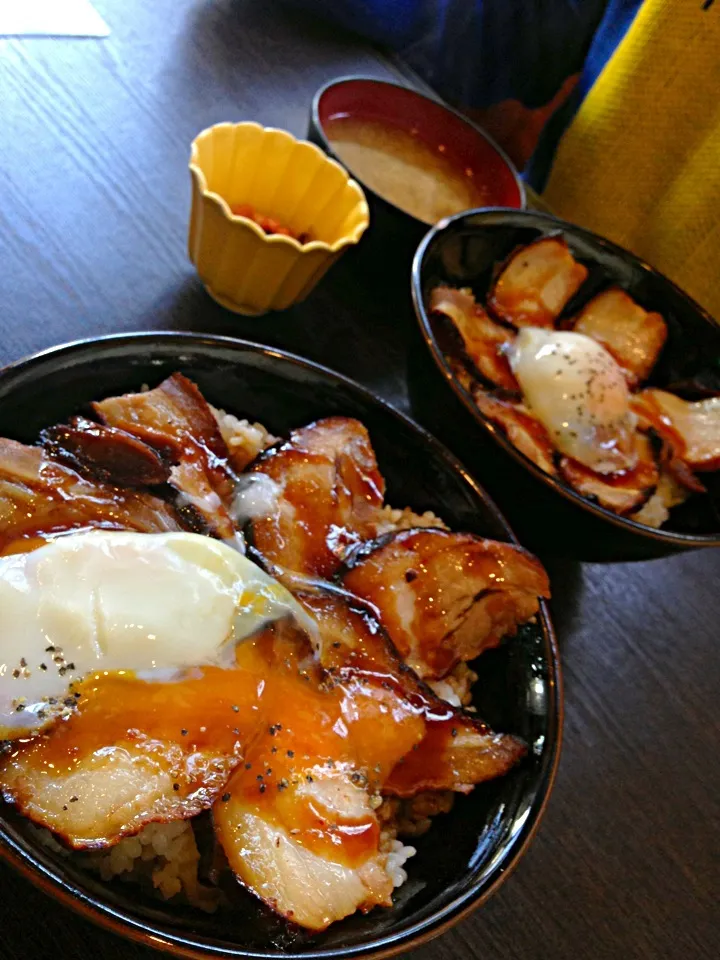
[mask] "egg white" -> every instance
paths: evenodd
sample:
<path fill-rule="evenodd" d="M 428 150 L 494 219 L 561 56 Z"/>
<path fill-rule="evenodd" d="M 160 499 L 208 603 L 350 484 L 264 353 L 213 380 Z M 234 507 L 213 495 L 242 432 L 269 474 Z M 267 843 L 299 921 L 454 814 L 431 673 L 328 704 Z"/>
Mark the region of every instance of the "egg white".
<path fill-rule="evenodd" d="M 607 350 L 590 337 L 578 333 L 527 327 L 520 330 L 509 352 L 511 368 L 521 388 L 526 405 L 545 427 L 556 449 L 599 473 L 605 474 L 630 469 L 638 462 L 634 436 L 637 420 L 630 408 L 630 396 L 624 373 Z"/>
<path fill-rule="evenodd" d="M 33 551 L 0 557 L 0 737 L 11 738 L 39 729 L 72 707 L 72 685 L 93 671 L 128 671 L 147 679 L 166 679 L 193 666 L 232 664 L 235 643 L 257 631 L 264 624 L 291 614 L 307 628 L 309 619 L 286 589 L 233 548 L 207 537 L 186 533 L 148 534 L 125 532 L 96 531 L 61 537 Z"/>

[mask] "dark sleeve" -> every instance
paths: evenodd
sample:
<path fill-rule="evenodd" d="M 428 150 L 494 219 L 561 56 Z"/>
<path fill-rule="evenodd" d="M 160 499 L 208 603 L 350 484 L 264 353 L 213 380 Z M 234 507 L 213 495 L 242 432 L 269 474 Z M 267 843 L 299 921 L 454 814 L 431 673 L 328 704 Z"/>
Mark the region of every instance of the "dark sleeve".
<path fill-rule="evenodd" d="M 547 104 L 568 76 L 579 71 L 608 0 L 283 0 L 289 4 L 332 21 L 399 52 L 412 68 L 452 105 L 467 108 L 484 108 L 505 99 L 517 99 L 530 108 Z"/>

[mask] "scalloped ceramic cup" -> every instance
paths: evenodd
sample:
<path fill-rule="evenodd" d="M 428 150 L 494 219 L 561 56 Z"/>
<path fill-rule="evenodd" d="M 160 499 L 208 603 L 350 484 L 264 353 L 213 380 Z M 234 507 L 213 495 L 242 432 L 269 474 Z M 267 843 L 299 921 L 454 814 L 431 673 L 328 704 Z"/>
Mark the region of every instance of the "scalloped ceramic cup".
<path fill-rule="evenodd" d="M 228 309 L 246 315 L 259 315 L 272 310 L 282 310 L 305 298 L 347 247 L 356 244 L 369 224 L 369 212 L 363 191 L 344 169 L 315 146 L 279 129 L 265 128 L 251 121 L 237 124 L 221 123 L 205 130 L 192 142 L 190 164 L 192 184 L 192 205 L 189 236 L 189 256 L 210 295 Z M 247 203 L 265 216 L 273 217 L 296 233 L 309 232 L 314 240 L 303 245 L 291 237 L 266 234 L 253 220 L 232 214 L 231 207 Z"/>

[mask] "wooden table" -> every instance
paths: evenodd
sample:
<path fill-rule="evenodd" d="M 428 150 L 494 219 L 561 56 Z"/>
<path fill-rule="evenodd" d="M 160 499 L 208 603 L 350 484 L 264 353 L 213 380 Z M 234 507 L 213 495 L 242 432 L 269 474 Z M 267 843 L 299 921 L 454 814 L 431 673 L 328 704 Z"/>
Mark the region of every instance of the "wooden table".
<path fill-rule="evenodd" d="M 342 35 L 284 12 L 269 0 L 95 0 L 113 32 L 109 40 L 0 40 L 0 363 L 67 340 L 103 333 L 147 329 L 186 329 L 242 336 L 290 349 L 355 377 L 400 407 L 408 410 L 405 368 L 409 307 L 404 278 L 400 294 L 386 295 L 348 260 L 341 262 L 306 304 L 279 316 L 241 321 L 214 304 L 198 284 L 184 253 L 189 194 L 188 145 L 199 129 L 221 120 L 253 119 L 304 134 L 310 95 L 325 80 L 340 74 L 398 75 L 380 54 Z M 720 778 L 717 696 L 720 688 L 720 552 L 712 551 L 647 563 L 601 566 L 549 559 L 555 594 L 553 609 L 565 663 L 566 705 L 565 747 L 556 788 L 541 832 L 516 874 L 487 906 L 447 935 L 416 952 L 417 960 L 445 960 L 467 954 L 486 960 L 650 960 L 714 958 L 720 955 L 720 929 L 716 912 Z M 2 866 L 0 959 L 46 960 L 91 954 L 93 958 L 152 957 L 152 952 L 124 942 L 64 910 Z"/>

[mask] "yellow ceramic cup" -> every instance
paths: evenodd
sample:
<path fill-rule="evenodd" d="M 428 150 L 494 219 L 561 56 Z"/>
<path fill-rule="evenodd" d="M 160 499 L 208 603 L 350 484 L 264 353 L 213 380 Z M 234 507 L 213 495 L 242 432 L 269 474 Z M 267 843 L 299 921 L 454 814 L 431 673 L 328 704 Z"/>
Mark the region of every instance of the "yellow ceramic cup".
<path fill-rule="evenodd" d="M 342 167 L 309 142 L 297 140 L 287 132 L 248 122 L 235 124 L 221 123 L 205 130 L 193 141 L 191 151 L 192 205 L 189 236 L 189 255 L 210 295 L 229 310 L 248 315 L 259 315 L 268 311 L 284 309 L 306 297 L 345 248 L 358 242 L 369 223 L 369 211 L 363 192 Z M 309 232 L 313 240 L 303 245 L 284 235 L 268 235 L 251 219 L 233 214 L 230 208 L 246 203 L 263 215 L 274 218 L 296 234 Z"/>

